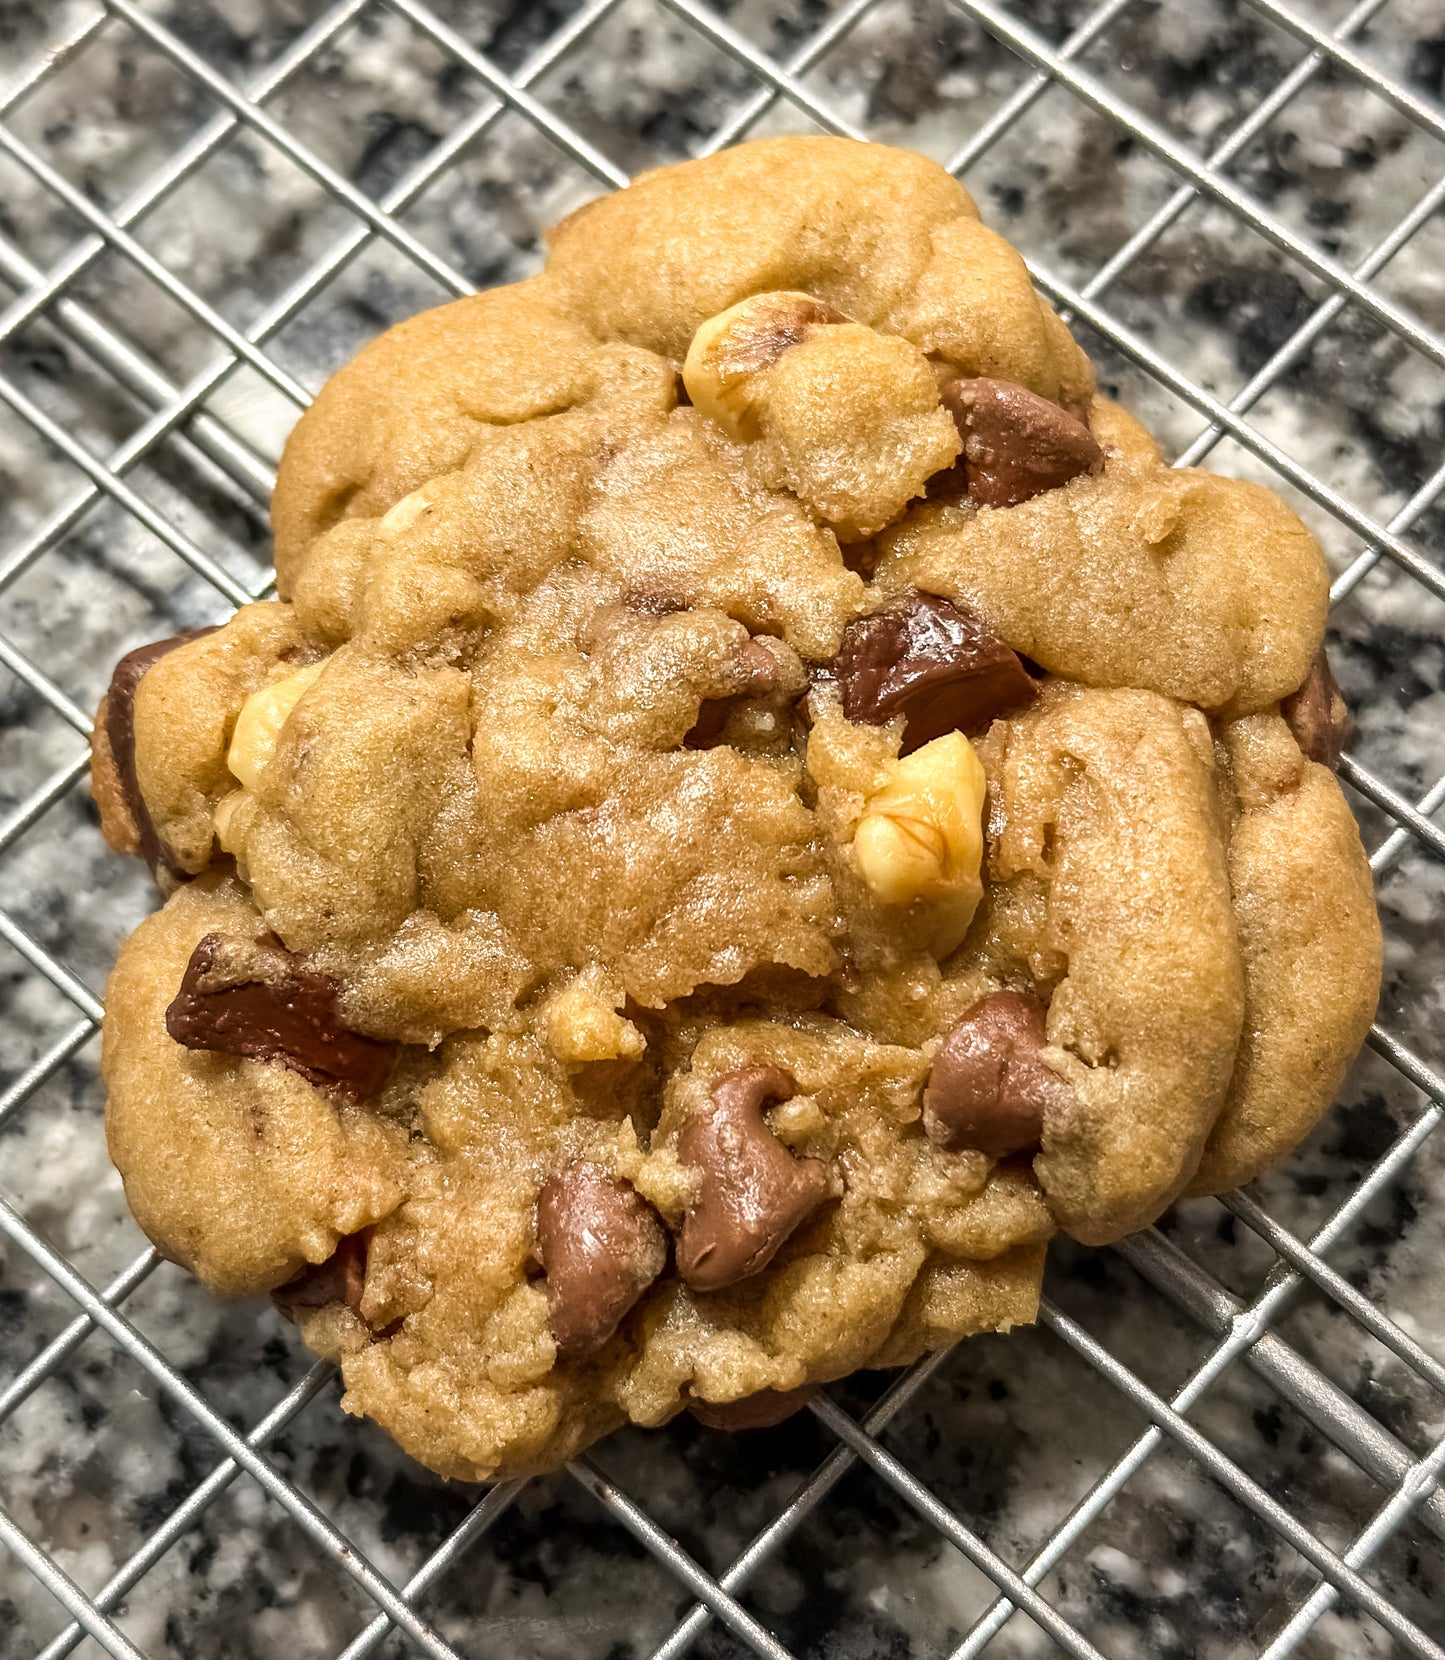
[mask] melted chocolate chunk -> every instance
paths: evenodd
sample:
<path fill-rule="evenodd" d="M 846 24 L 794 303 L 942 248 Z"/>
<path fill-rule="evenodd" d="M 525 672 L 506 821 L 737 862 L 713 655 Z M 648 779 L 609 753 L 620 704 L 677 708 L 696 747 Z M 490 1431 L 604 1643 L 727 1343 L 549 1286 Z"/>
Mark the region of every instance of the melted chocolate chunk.
<path fill-rule="evenodd" d="M 337 1015 L 335 984 L 274 941 L 217 933 L 206 935 L 191 954 L 179 992 L 166 1011 L 166 1028 L 173 1040 L 188 1047 L 283 1064 L 319 1086 L 336 1087 L 357 1101 L 375 1094 L 387 1078 L 395 1048 L 346 1029 Z"/>
<path fill-rule="evenodd" d="M 340 1238 L 331 1257 L 319 1264 L 309 1265 L 290 1281 L 271 1292 L 272 1302 L 288 1320 L 295 1321 L 298 1314 L 341 1303 L 359 1314 L 365 1280 L 369 1229 Z"/>
<path fill-rule="evenodd" d="M 1352 722 L 1342 693 L 1333 674 L 1323 645 L 1313 660 L 1305 680 L 1297 690 L 1281 702 L 1280 711 L 1290 728 L 1302 753 L 1311 760 L 1337 771 L 1343 749 L 1352 732 Z"/>
<path fill-rule="evenodd" d="M 970 500 L 981 506 L 1008 508 L 1061 485 L 1082 473 L 1100 470 L 1104 461 L 1103 452 L 1085 424 L 1054 403 L 1015 383 L 983 377 L 949 381 L 941 390 L 942 402 L 954 419 L 964 448 L 954 465 L 930 481 L 928 494 L 933 500 Z"/>
<path fill-rule="evenodd" d="M 733 698 L 717 698 L 704 700 L 699 708 L 698 720 L 683 738 L 683 747 L 692 750 L 702 750 L 715 747 L 719 742 L 726 723 L 736 704 Z"/>
<path fill-rule="evenodd" d="M 677 1141 L 678 1160 L 702 1173 L 697 1199 L 685 1216 L 677 1246 L 677 1265 L 684 1282 L 698 1292 L 722 1289 L 761 1271 L 796 1228 L 829 1197 L 832 1185 L 826 1167 L 818 1160 L 796 1157 L 767 1125 L 762 1115 L 766 1103 L 789 1099 L 795 1092 L 794 1079 L 775 1065 L 747 1065 L 725 1076 L 714 1086 L 709 1106 L 686 1123 Z"/>
<path fill-rule="evenodd" d="M 561 1362 L 584 1361 L 604 1347 L 624 1317 L 663 1270 L 667 1254 L 666 1234 L 653 1208 L 629 1184 L 589 1161 L 577 1160 L 544 1184 L 537 1203 L 537 1247 L 546 1276 L 549 1322 Z"/>
<path fill-rule="evenodd" d="M 684 747 L 691 749 L 704 749 L 713 747 L 719 742 L 730 715 L 742 702 L 768 696 L 778 689 L 778 672 L 775 660 L 766 648 L 751 639 L 739 650 L 739 661 L 746 683 L 743 689 L 731 696 L 705 699 L 701 704 L 697 721 L 684 738 Z"/>
<path fill-rule="evenodd" d="M 972 612 L 936 596 L 912 590 L 874 614 L 855 619 L 845 630 L 833 670 L 841 690 L 844 715 L 850 720 L 880 725 L 900 714 L 905 718 L 904 754 L 950 731 L 979 732 L 994 719 L 1032 703 L 1038 690 L 1018 654 L 995 638 Z"/>
<path fill-rule="evenodd" d="M 773 1427 L 801 1411 L 817 1393 L 817 1385 L 810 1384 L 786 1391 L 768 1389 L 725 1403 L 712 1403 L 694 1397 L 689 1403 L 689 1411 L 700 1422 L 712 1429 L 733 1432 Z"/>
<path fill-rule="evenodd" d="M 1068 1083 L 1045 1065 L 1038 1054 L 1046 1042 L 1046 1005 L 1032 994 L 1006 990 L 988 994 L 973 1004 L 938 1046 L 923 1099 L 923 1123 L 929 1138 L 946 1149 L 975 1149 L 995 1158 L 1038 1147 L 1048 1109 L 1065 1107 L 1072 1096 Z"/>
<path fill-rule="evenodd" d="M 680 595 L 670 591 L 639 588 L 630 588 L 623 594 L 622 603 L 627 610 L 659 617 L 678 613 L 689 609 L 689 602 Z"/>
<path fill-rule="evenodd" d="M 174 875 L 185 877 L 186 873 L 176 871 L 166 858 L 138 785 L 135 756 L 134 703 L 141 678 L 154 663 L 178 647 L 217 631 L 214 625 L 187 630 L 175 636 L 137 648 L 121 658 L 114 669 L 105 702 L 105 735 L 125 805 L 138 833 L 141 855 L 154 873 L 163 861 Z"/>

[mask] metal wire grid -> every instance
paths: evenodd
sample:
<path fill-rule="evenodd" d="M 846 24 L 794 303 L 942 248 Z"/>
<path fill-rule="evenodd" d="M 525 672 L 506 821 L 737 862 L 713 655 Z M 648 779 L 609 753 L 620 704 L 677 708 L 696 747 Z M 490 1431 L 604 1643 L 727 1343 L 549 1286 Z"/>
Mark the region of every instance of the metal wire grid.
<path fill-rule="evenodd" d="M 56 547 L 101 503 L 117 504 L 233 605 L 266 592 L 267 576 L 241 577 L 127 481 L 127 472 L 168 445 L 189 446 L 263 509 L 274 479 L 268 462 L 206 401 L 243 364 L 299 408 L 309 395 L 267 352 L 267 344 L 365 247 L 380 238 L 451 294 L 470 292 L 469 280 L 401 223 L 400 215 L 506 115 L 520 116 L 602 186 L 622 186 L 627 174 L 532 88 L 619 8 L 620 0 L 588 0 L 508 74 L 420 0 L 385 0 L 491 95 L 376 199 L 360 191 L 267 112 L 266 102 L 358 20 L 374 0 L 337 0 L 242 90 L 133 0 L 110 0 L 69 27 L 0 97 L 0 149 L 90 229 L 47 269 L 0 235 L 0 272 L 17 294 L 0 316 L 0 343 L 43 315 L 153 413 L 110 455 L 94 453 L 4 374 L 0 399 L 87 480 L 22 541 L 0 553 L 0 592 Z M 955 1648 L 953 1660 L 979 1655 L 1018 1613 L 1075 1657 L 1101 1651 L 1036 1588 L 1160 1447 L 1180 1449 L 1310 1565 L 1312 1585 L 1262 1648 L 1272 1660 L 1292 1653 L 1340 1599 L 1379 1623 L 1403 1652 L 1445 1657 L 1440 1640 L 1392 1604 L 1365 1570 L 1413 1511 L 1432 1532 L 1445 1534 L 1445 1437 L 1419 1457 L 1271 1328 L 1299 1289 L 1310 1285 L 1442 1398 L 1445 1367 L 1329 1264 L 1328 1254 L 1407 1167 L 1445 1112 L 1445 1077 L 1380 1025 L 1369 1041 L 1421 1103 L 1413 1121 L 1309 1240 L 1298 1239 L 1242 1192 L 1222 1203 L 1273 1254 L 1274 1268 L 1247 1304 L 1157 1230 L 1119 1247 L 1128 1263 L 1215 1336 L 1215 1345 L 1168 1400 L 1052 1301 L 1044 1304 L 1043 1324 L 1123 1395 L 1149 1425 L 1022 1566 L 1007 1561 L 886 1446 L 881 1436 L 945 1361 L 936 1355 L 900 1377 L 860 1420 L 824 1395 L 811 1410 L 837 1444 L 730 1566 L 711 1574 L 587 1456 L 569 1473 L 696 1601 L 654 1653 L 682 1656 L 715 1621 L 753 1653 L 779 1658 L 789 1652 L 741 1598 L 750 1578 L 799 1528 L 849 1470 L 865 1467 L 988 1577 L 998 1595 Z M 1352 270 L 1281 220 L 1230 175 L 1230 164 L 1322 72 L 1359 82 L 1434 139 L 1445 139 L 1445 116 L 1350 45 L 1386 0 L 1364 0 L 1328 30 L 1277 0 L 1247 0 L 1250 8 L 1301 43 L 1295 66 L 1208 155 L 1197 155 L 1080 61 L 1129 10 L 1133 0 L 1104 0 L 1057 45 L 994 0 L 949 0 L 1030 64 L 1032 72 L 950 158 L 958 174 L 977 164 L 1045 94 L 1063 87 L 1173 169 L 1178 188 L 1089 280 L 1078 286 L 1038 263 L 1031 274 L 1053 301 L 1205 419 L 1179 461 L 1194 464 L 1228 438 L 1314 502 L 1359 543 L 1332 588 L 1339 602 L 1384 559 L 1442 598 L 1445 574 L 1409 536 L 1445 485 L 1444 464 L 1384 524 L 1305 468 L 1248 417 L 1348 307 L 1367 315 L 1433 365 L 1445 366 L 1445 339 L 1372 281 L 1445 201 L 1443 176 Z M 329 1382 L 330 1367 L 318 1363 L 242 1435 L 124 1313 L 126 1301 L 158 1264 L 148 1250 L 98 1290 L 11 1204 L 0 1199 L 0 1227 L 12 1247 L 58 1286 L 80 1311 L 0 1392 L 2 1423 L 98 1329 L 131 1358 L 224 1455 L 104 1586 L 85 1590 L 1 1508 L 0 1538 L 72 1617 L 42 1654 L 56 1660 L 90 1637 L 115 1657 L 141 1654 L 112 1618 L 130 1590 L 244 1471 L 376 1606 L 342 1657 L 359 1660 L 394 1633 L 433 1657 L 457 1656 L 424 1611 L 432 1588 L 510 1508 L 522 1484 L 493 1486 L 405 1584 L 393 1585 L 267 1454 L 267 1446 Z M 1110 290 L 1195 203 L 1219 204 L 1319 279 L 1323 296 L 1227 404 L 1176 367 L 1106 303 Z M 347 230 L 244 330 L 231 324 L 132 231 L 241 129 L 274 146 L 351 214 Z M 203 90 L 220 110 L 111 212 L 15 133 L 10 118 L 105 28 L 124 26 Z M 1194 1423 L 1190 1412 L 1236 1362 L 1251 1368 L 1388 1494 L 1346 1549 L 1331 1549 Z M 827 132 L 857 133 L 806 78 L 881 2 L 850 0 L 782 61 L 700 0 L 663 0 L 667 10 L 757 82 L 703 148 L 721 148 L 784 110 Z M 220 350 L 181 386 L 127 336 L 73 296 L 78 279 L 105 254 L 121 254 L 211 334 Z M 14 1117 L 97 1031 L 102 1007 L 76 973 L 1 910 L 0 937 L 72 1006 L 78 1018 L 0 1093 L 0 1125 Z M 1445 855 L 1445 834 L 1431 817 L 1445 798 L 1445 776 L 1412 802 L 1356 758 L 1346 757 L 1341 773 L 1388 825 L 1370 860 L 1381 878 L 1409 854 Z M 78 740 L 72 756 L 0 821 L 0 856 L 40 826 L 84 774 L 85 751 Z M 33 658 L 0 635 L 3 665 L 83 739 L 90 718 Z"/>

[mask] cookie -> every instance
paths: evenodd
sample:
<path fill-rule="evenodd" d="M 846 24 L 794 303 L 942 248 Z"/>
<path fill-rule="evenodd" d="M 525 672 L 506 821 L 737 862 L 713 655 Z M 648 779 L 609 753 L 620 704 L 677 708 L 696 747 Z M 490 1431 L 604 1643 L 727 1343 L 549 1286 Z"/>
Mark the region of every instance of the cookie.
<path fill-rule="evenodd" d="M 562 222 L 538 277 L 430 311 L 385 333 L 328 383 L 287 443 L 274 504 L 279 599 L 124 660 L 95 724 L 93 786 L 112 845 L 149 858 L 170 898 L 123 946 L 106 998 L 107 1135 L 137 1220 L 163 1251 L 221 1293 L 270 1293 L 312 1347 L 341 1361 L 347 1410 L 372 1417 L 432 1469 L 472 1480 L 549 1469 L 619 1423 L 658 1424 L 685 1409 L 719 1429 L 778 1422 L 828 1380 L 1032 1319 L 1047 1238 L 1103 1243 L 1150 1222 L 1174 1197 L 1243 1182 L 1291 1148 L 1324 1111 L 1372 1017 L 1381 959 L 1368 867 L 1334 775 L 1345 713 L 1320 651 L 1328 588 L 1320 551 L 1289 508 L 1258 486 L 1165 465 L 1147 433 L 1096 393 L 1089 361 L 951 176 L 908 152 L 824 138 L 766 140 L 652 174 Z"/>

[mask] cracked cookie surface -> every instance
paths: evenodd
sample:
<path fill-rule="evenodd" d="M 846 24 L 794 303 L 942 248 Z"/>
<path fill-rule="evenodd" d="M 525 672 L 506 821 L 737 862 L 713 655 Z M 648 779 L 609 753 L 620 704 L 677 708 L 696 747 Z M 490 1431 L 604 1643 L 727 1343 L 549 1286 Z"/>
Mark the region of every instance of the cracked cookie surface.
<path fill-rule="evenodd" d="M 1151 1221 L 1174 1197 L 1242 1182 L 1290 1148 L 1322 1114 L 1366 1030 L 1379 984 L 1379 938 L 1365 856 L 1333 774 L 1344 711 L 1320 653 L 1328 585 L 1318 548 L 1287 506 L 1257 486 L 1166 466 L 1143 429 L 1095 393 L 1090 363 L 955 180 L 917 155 L 835 139 L 780 139 L 653 173 L 562 222 L 538 277 L 430 311 L 387 332 L 330 381 L 288 441 L 274 504 L 279 599 L 124 660 L 96 722 L 92 779 L 109 840 L 149 859 L 170 898 L 124 945 L 106 997 L 107 1134 L 134 1213 L 158 1246 L 222 1293 L 270 1292 L 316 1350 L 340 1357 L 348 1410 L 373 1417 L 434 1470 L 476 1480 L 552 1467 L 619 1423 L 659 1424 L 686 1407 L 719 1426 L 771 1422 L 829 1379 L 1032 1318 L 1048 1236 L 1104 1242 Z"/>

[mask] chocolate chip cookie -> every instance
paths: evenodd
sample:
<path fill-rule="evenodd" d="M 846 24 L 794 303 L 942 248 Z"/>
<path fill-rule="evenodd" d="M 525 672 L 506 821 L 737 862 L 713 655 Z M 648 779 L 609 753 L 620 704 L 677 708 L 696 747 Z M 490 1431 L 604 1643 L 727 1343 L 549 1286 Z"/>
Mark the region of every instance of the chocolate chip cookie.
<path fill-rule="evenodd" d="M 1346 716 L 1321 651 L 1328 585 L 1319 549 L 1289 508 L 1260 486 L 1166 466 L 1145 431 L 1095 392 L 1090 362 L 952 177 L 915 154 L 828 138 L 766 140 L 649 175 L 559 224 L 539 276 L 419 315 L 384 334 L 328 383 L 287 444 L 274 503 L 278 599 L 123 659 L 95 723 L 93 782 L 108 839 L 151 862 L 168 900 L 124 945 L 108 991 L 104 1060 L 110 1144 L 136 1218 L 164 1252 L 221 1293 L 269 1293 L 316 1350 L 340 1358 L 347 1410 L 375 1418 L 434 1470 L 473 1480 L 551 1468 L 618 1423 L 660 1424 L 682 1409 L 725 1428 L 777 1421 L 822 1382 L 1032 1318 L 1048 1236 L 1102 1243 L 1147 1223 L 1178 1194 L 1233 1186 L 1285 1153 L 1323 1113 L 1372 1016 L 1381 955 L 1368 866 L 1333 773 Z"/>

